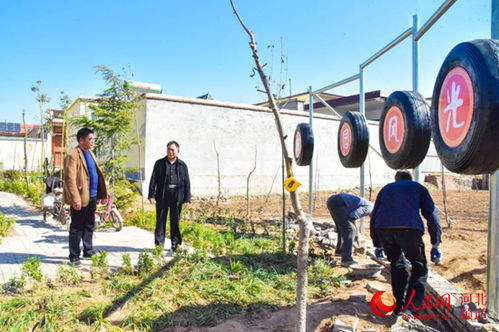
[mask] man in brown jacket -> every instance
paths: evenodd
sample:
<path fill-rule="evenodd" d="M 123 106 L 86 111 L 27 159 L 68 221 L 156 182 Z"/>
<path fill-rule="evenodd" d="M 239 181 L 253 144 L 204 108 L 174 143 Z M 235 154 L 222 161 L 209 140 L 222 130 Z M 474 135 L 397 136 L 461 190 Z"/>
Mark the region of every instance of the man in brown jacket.
<path fill-rule="evenodd" d="M 95 156 L 91 151 L 94 145 L 95 139 L 94 133 L 91 129 L 83 128 L 77 132 L 78 147 L 66 156 L 64 162 L 64 199 L 65 203 L 71 206 L 71 221 L 69 235 L 69 256 L 70 262 L 76 265 L 80 265 L 80 241 L 83 241 L 83 257 L 90 257 L 95 253 L 93 249 L 93 233 L 95 226 L 95 213 L 97 200 L 103 200 L 104 202 L 107 197 L 107 191 L 103 175 L 101 170 L 97 164 Z"/>

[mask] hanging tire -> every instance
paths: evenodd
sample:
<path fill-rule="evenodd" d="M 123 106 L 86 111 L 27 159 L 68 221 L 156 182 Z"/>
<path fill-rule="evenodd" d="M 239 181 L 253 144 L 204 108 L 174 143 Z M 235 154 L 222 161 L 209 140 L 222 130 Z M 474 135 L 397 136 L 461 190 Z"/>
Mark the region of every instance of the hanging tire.
<path fill-rule="evenodd" d="M 499 41 L 484 39 L 461 43 L 452 49 L 445 59 L 439 71 L 433 91 L 431 116 L 433 137 L 436 150 L 444 166 L 452 172 L 467 174 L 478 174 L 491 173 L 499 168 L 499 45 Z"/>
<path fill-rule="evenodd" d="M 308 123 L 299 123 L 296 128 L 294 138 L 294 148 L 293 146 L 294 153 L 294 157 L 297 165 L 302 166 L 306 166 L 310 165 L 313 156 L 314 144 L 314 138 L 313 134 L 312 129 Z"/>
<path fill-rule="evenodd" d="M 120 213 L 116 207 L 113 207 L 110 212 L 110 219 L 112 226 L 117 230 L 115 231 L 120 231 L 123 227 L 123 219 Z"/>
<path fill-rule="evenodd" d="M 430 108 L 422 95 L 416 92 L 410 91 L 394 91 L 386 100 L 383 107 L 379 124 L 379 143 L 381 152 L 386 164 L 393 169 L 405 169 L 417 167 L 424 159 L 427 153 L 431 139 Z"/>
<path fill-rule="evenodd" d="M 369 147 L 369 133 L 366 118 L 361 113 L 355 112 L 346 112 L 340 122 L 337 140 L 338 144 L 337 145 L 338 154 L 341 162 L 344 167 L 351 168 L 360 167 L 363 163 L 367 155 Z"/>

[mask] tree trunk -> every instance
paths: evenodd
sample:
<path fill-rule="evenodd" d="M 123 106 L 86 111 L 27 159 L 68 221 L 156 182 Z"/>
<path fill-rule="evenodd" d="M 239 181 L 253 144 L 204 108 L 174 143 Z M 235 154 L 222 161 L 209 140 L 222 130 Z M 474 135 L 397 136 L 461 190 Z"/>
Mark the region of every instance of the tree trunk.
<path fill-rule="evenodd" d="M 25 118 L 25 112 L 24 108 L 22 112 L 23 120 L 23 124 L 25 133 L 24 134 L 24 162 L 25 180 L 28 192 L 29 190 L 29 183 L 28 168 L 27 149 L 27 134 Z"/>
<path fill-rule="evenodd" d="M 308 278 L 307 274 L 308 262 L 309 238 L 312 228 L 301 206 L 298 193 L 296 192 L 290 192 L 290 197 L 300 230 L 299 235 L 297 266 L 297 307 L 298 311 L 297 315 L 298 319 L 296 326 L 296 331 L 306 331 L 306 316 L 307 294 L 307 288 Z M 254 35 L 245 25 L 238 13 L 234 5 L 232 0 L 229 1 L 239 22 L 250 38 L 249 43 L 255 63 L 257 71 L 267 94 L 269 104 L 274 116 L 275 121 L 280 140 L 282 152 L 286 168 L 287 177 L 293 177 L 292 159 L 285 144 L 285 136 L 283 130 L 278 107 L 267 78 L 262 68 Z"/>

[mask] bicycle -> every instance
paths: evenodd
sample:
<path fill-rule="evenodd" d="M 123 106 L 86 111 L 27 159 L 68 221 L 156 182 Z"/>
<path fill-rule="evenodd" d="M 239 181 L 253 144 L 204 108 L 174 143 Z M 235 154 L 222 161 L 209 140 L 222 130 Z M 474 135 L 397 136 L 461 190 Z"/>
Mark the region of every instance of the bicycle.
<path fill-rule="evenodd" d="M 64 204 L 62 184 L 62 180 L 56 176 L 52 176 L 45 179 L 46 189 L 43 195 L 42 200 L 42 204 L 43 222 L 47 222 L 50 215 L 52 218 L 64 226 L 69 227 L 71 221 L 70 210 L 68 206 Z"/>
<path fill-rule="evenodd" d="M 110 220 L 112 226 L 118 231 L 122 230 L 123 224 L 123 219 L 119 211 L 116 206 L 113 202 L 112 196 L 108 194 L 107 197 L 107 201 L 105 205 L 105 211 L 103 208 L 103 204 L 98 204 L 98 206 L 95 215 L 95 221 L 96 227 L 102 226 L 107 220 Z"/>

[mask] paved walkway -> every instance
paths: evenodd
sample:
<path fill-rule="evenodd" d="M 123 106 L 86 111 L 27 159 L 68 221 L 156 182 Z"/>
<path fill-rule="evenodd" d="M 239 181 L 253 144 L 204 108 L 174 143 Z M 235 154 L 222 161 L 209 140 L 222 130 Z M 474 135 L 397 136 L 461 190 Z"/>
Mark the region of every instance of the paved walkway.
<path fill-rule="evenodd" d="M 22 198 L 10 193 L 0 192 L 0 213 L 16 219 L 16 224 L 12 235 L 4 238 L 0 244 L 0 282 L 5 283 L 14 275 L 18 277 L 21 275 L 21 264 L 28 258 L 32 256 L 39 257 L 42 263 L 42 271 L 44 275 L 51 278 L 55 278 L 57 267 L 64 262 L 68 262 L 69 251 L 68 246 L 68 229 L 54 221 L 42 222 L 42 213 Z M 133 226 L 128 226 L 117 232 L 113 229 L 97 229 L 94 233 L 94 249 L 108 252 L 108 265 L 113 269 L 120 267 L 122 263 L 122 254 L 126 253 L 130 254 L 133 264 L 137 263 L 139 253 L 143 252 L 144 248 L 152 249 L 154 241 L 153 233 Z M 84 271 L 90 271 L 91 262 L 90 258 L 83 258 L 80 269 Z M 170 246 L 169 239 L 166 239 L 166 247 Z"/>

